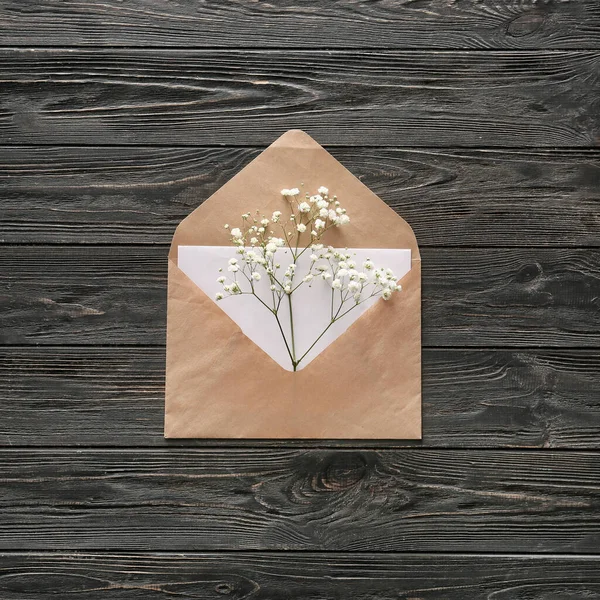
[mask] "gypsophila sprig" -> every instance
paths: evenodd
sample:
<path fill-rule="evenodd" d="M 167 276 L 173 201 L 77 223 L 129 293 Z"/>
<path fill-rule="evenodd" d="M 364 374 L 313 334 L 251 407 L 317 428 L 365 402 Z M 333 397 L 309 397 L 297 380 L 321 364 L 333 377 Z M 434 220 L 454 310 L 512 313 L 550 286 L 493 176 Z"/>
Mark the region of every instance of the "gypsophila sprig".
<path fill-rule="evenodd" d="M 326 232 L 335 227 L 341 227 L 350 223 L 350 218 L 335 195 L 330 195 L 328 187 L 320 186 L 315 194 L 301 193 L 299 188 L 281 189 L 283 207 L 269 215 L 245 213 L 241 215 L 241 225 L 237 227 L 224 226 L 240 258 L 230 258 L 227 267 L 227 277 L 222 275 L 217 278 L 223 289 L 214 298 L 219 301 L 232 296 L 247 294 L 252 295 L 272 313 L 277 322 L 294 371 L 331 326 L 367 300 L 378 296 L 386 300 L 401 289 L 392 270 L 377 266 L 369 259 L 358 265 L 349 250 L 341 250 L 324 245 L 321 241 Z M 304 285 L 325 285 L 331 290 L 330 323 L 306 351 L 298 356 L 295 341 L 293 313 L 292 309 L 294 292 Z M 268 279 L 272 302 L 267 302 L 256 293 L 255 285 L 264 278 Z M 289 310 L 290 332 L 285 331 L 280 319 L 280 310 Z M 308 269 L 300 274 L 297 260 L 305 254 L 309 256 Z"/>

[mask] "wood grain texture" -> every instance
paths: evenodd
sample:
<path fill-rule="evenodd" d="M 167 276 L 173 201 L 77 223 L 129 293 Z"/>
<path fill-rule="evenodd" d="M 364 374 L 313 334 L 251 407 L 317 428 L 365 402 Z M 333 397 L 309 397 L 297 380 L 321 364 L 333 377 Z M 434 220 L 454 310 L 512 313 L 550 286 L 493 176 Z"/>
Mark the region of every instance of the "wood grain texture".
<path fill-rule="evenodd" d="M 277 47 L 440 48 L 597 48 L 600 41 L 600 11 L 595 0 L 522 0 L 518 2 L 491 0 L 463 0 L 454 3 L 447 0 L 361 2 L 346 0 L 336 2 L 291 0 L 273 3 L 232 0 L 197 2 L 170 2 L 166 0 L 131 0 L 125 3 L 114 0 L 84 4 L 71 0 L 4 0 L 0 9 L 0 44 L 5 45 L 155 46 Z"/>
<path fill-rule="evenodd" d="M 0 136 L 5 144 L 59 144 L 266 145 L 290 128 L 303 128 L 320 143 L 363 146 L 510 147 L 597 146 L 600 139 L 600 53 L 587 51 L 521 52 L 333 51 L 207 50 L 203 51 L 6 49 L 0 52 Z"/>
<path fill-rule="evenodd" d="M 354 446 L 496 448 L 516 447 L 600 449 L 598 434 L 600 427 L 600 359 L 597 350 L 541 350 L 537 351 L 426 349 L 423 355 L 423 440 L 419 442 L 394 441 L 286 440 L 285 446 Z M 165 355 L 163 348 L 67 348 L 24 347 L 0 349 L 0 446 L 58 446 L 167 447 L 199 445 L 281 447 L 281 440 L 164 440 L 163 432 Z"/>
<path fill-rule="evenodd" d="M 66 451 L 3 450 L 0 454 L 0 478 L 4 487 L 0 503 L 0 550 L 150 550 L 195 551 L 230 549 L 459 552 L 523 552 L 600 553 L 600 464 L 596 453 L 518 452 L 479 452 L 452 450 L 299 450 L 243 449 L 96 450 Z"/>
<path fill-rule="evenodd" d="M 423 342 L 425 346 L 522 347 L 541 345 L 560 347 L 598 347 L 600 343 L 600 249 L 481 249 L 427 248 L 422 252 L 423 284 Z M 164 345 L 165 337 L 167 247 L 127 246 L 92 247 L 80 246 L 0 246 L 0 344 L 81 344 L 88 345 L 111 344 Z"/>
<path fill-rule="evenodd" d="M 600 246 L 600 152 L 595 150 L 571 151 L 535 150 L 434 150 L 332 147 L 331 153 L 411 224 L 422 247 L 435 245 L 452 246 Z M 258 155 L 260 148 L 241 148 L 45 147 L 0 147 L 0 241 L 11 243 L 94 243 L 145 244 L 169 243 L 177 223 Z"/>
<path fill-rule="evenodd" d="M 211 599 L 223 595 L 236 599 L 263 600 L 299 599 L 306 600 L 330 600 L 343 598 L 381 600 L 595 600 L 600 598 L 600 566 L 598 557 L 544 556 L 518 556 L 411 554 L 400 555 L 386 554 L 347 555 L 336 553 L 253 553 L 219 554 L 140 554 L 36 553 L 0 555 L 0 591 L 4 600 L 21 600 L 25 597 L 45 600 L 66 597 L 76 600 L 140 600 L 144 598 L 168 599 L 177 596 L 199 600 Z"/>

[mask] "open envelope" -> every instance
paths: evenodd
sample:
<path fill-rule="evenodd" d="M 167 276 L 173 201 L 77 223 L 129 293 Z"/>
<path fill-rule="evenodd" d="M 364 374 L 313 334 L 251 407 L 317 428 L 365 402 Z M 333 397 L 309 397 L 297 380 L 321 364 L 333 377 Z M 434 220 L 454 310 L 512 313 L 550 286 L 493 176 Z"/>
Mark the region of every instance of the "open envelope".
<path fill-rule="evenodd" d="M 421 277 L 419 249 L 410 226 L 307 134 L 297 130 L 288 131 L 179 224 L 169 252 L 165 429 L 166 438 L 289 438 L 336 439 L 420 439 L 421 433 Z M 280 190 L 302 184 L 309 192 L 325 184 L 336 194 L 352 219 L 349 225 L 328 231 L 322 241 L 337 248 L 370 249 L 402 249 L 410 252 L 410 269 L 400 280 L 403 290 L 386 302 L 379 299 L 297 373 L 286 369 L 247 336 L 239 325 L 179 267 L 179 247 L 216 247 L 228 244 L 224 223 L 237 224 L 242 213 L 257 210 L 266 215 L 283 208 Z"/>

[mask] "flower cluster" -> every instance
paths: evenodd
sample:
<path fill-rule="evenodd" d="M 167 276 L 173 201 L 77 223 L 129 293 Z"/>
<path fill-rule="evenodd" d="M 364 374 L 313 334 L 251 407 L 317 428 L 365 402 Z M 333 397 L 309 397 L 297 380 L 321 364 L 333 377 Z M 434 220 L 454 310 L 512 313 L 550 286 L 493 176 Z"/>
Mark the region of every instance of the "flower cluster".
<path fill-rule="evenodd" d="M 341 305 L 351 299 L 357 304 L 376 295 L 380 295 L 384 300 L 388 300 L 394 291 L 401 291 L 401 286 L 397 284 L 397 278 L 391 269 L 376 268 L 373 262 L 368 258 L 359 266 L 347 250 L 343 251 L 337 250 L 331 246 L 324 248 L 322 244 L 312 244 L 311 267 L 308 277 L 317 276 L 330 283 L 332 290 L 339 291 Z"/>
<path fill-rule="evenodd" d="M 327 187 L 320 187 L 315 195 L 305 194 L 305 198 L 300 198 L 300 190 L 296 188 L 281 190 L 281 194 L 288 202 L 290 216 L 286 219 L 281 211 L 274 211 L 270 217 L 264 215 L 260 216 L 259 210 L 253 217 L 248 212 L 242 215 L 242 226 L 230 229 L 229 224 L 224 225 L 230 231 L 232 244 L 240 246 L 263 247 L 275 240 L 280 240 L 271 228 L 276 227 L 281 230 L 281 234 L 286 244 L 292 238 L 309 231 L 312 242 L 318 241 L 328 229 L 348 224 L 351 220 L 346 213 L 346 209 L 342 208 L 336 196 L 330 198 Z M 295 239 L 294 244 L 295 248 L 299 247 L 299 239 Z"/>
<path fill-rule="evenodd" d="M 350 224 L 349 217 L 335 195 L 330 197 L 328 188 L 320 187 L 314 195 L 306 193 L 302 198 L 299 188 L 281 189 L 285 211 L 276 210 L 270 216 L 246 213 L 241 216 L 241 226 L 232 228 L 226 224 L 232 243 L 236 246 L 239 257 L 230 259 L 227 267 L 228 277 L 221 275 L 217 280 L 223 287 L 223 291 L 216 294 L 216 299 L 243 294 L 253 294 L 277 319 L 295 370 L 308 351 L 301 357 L 296 357 L 291 305 L 293 292 L 303 285 L 312 285 L 317 281 L 326 283 L 331 288 L 331 325 L 361 303 L 375 296 L 388 300 L 393 293 L 401 289 L 394 274 L 390 269 L 378 268 L 368 259 L 358 266 L 349 252 L 325 246 L 320 240 L 329 229 Z M 290 342 L 286 336 L 277 317 L 284 297 L 288 300 L 291 323 Z M 256 293 L 255 286 L 264 277 L 268 279 L 273 302 L 268 303 Z M 309 269 L 303 273 L 298 273 L 298 259 L 306 253 L 310 254 Z M 282 266 L 284 256 L 286 264 Z"/>

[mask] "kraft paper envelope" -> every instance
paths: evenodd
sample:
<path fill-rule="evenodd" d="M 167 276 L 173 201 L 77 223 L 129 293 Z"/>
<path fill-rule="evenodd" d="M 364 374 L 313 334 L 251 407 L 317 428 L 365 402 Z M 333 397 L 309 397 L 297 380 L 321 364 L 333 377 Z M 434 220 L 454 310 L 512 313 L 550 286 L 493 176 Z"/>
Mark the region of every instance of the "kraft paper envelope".
<path fill-rule="evenodd" d="M 165 438 L 421 439 L 421 263 L 417 242 L 409 225 L 307 134 L 298 130 L 288 131 L 179 224 L 173 237 L 168 264 L 167 355 L 166 378 Z M 250 339 L 211 297 L 202 291 L 178 266 L 179 246 L 225 246 L 230 243 L 224 224 L 238 225 L 242 213 L 256 211 L 268 215 L 285 205 L 279 191 L 284 188 L 300 187 L 312 193 L 322 184 L 336 194 L 352 219 L 348 225 L 328 231 L 322 241 L 337 248 L 410 250 L 410 269 L 400 281 L 403 289 L 386 302 L 380 299 L 298 372 L 286 370 Z"/>

